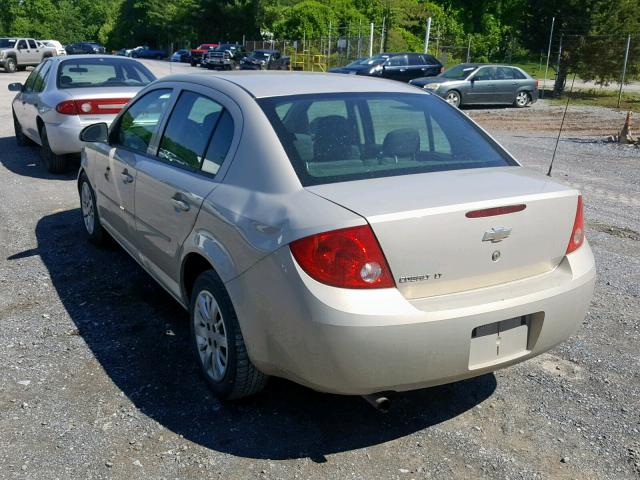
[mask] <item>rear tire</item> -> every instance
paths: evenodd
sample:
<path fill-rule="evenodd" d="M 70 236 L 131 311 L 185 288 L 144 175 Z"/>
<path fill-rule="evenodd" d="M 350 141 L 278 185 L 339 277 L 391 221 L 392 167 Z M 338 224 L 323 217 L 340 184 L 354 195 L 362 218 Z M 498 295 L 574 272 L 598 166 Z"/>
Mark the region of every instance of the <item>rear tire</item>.
<path fill-rule="evenodd" d="M 89 182 L 84 171 L 80 176 L 78 184 L 80 199 L 81 212 L 86 231 L 90 242 L 96 245 L 104 245 L 105 241 L 105 232 L 101 224 L 98 214 L 95 193 Z"/>
<path fill-rule="evenodd" d="M 530 94 L 528 92 L 522 91 L 517 93 L 515 100 L 513 105 L 517 108 L 523 108 L 529 105 L 530 104 L 532 99 Z"/>
<path fill-rule="evenodd" d="M 222 282 L 212 269 L 202 273 L 196 280 L 192 291 L 189 310 L 190 314 L 191 341 L 196 360 L 209 387 L 219 400 L 232 400 L 252 395 L 262 390 L 266 384 L 269 377 L 257 369 L 250 360 L 231 300 Z"/>
<path fill-rule="evenodd" d="M 63 155 L 56 154 L 52 151 L 48 141 L 48 138 L 45 125 L 41 125 L 39 129 L 40 137 L 42 145 L 40 151 L 41 158 L 45 166 L 50 173 L 62 173 L 68 169 L 68 165 L 67 158 Z"/>
<path fill-rule="evenodd" d="M 14 111 L 13 113 L 13 117 L 15 136 L 17 145 L 21 147 L 28 146 L 31 142 L 25 135 L 19 122 Z"/>
<path fill-rule="evenodd" d="M 8 73 L 15 73 L 17 69 L 17 63 L 15 59 L 11 57 L 9 57 L 5 62 L 5 71 Z"/>
<path fill-rule="evenodd" d="M 27 67 L 25 66 L 17 66 L 16 69 L 17 67 L 17 71 L 25 71 Z"/>

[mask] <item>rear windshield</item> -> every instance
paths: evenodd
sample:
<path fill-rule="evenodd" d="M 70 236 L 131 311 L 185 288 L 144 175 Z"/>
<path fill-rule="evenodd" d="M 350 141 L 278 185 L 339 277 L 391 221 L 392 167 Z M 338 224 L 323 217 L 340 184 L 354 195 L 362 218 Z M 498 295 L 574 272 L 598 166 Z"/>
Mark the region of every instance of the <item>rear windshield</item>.
<path fill-rule="evenodd" d="M 518 165 L 485 134 L 468 120 L 465 115 L 439 99 L 424 93 L 346 93 L 342 94 L 319 94 L 266 98 L 258 101 L 272 124 L 301 182 L 305 186 L 381 177 L 460 169 Z"/>
<path fill-rule="evenodd" d="M 14 48 L 15 45 L 17 40 L 16 39 L 0 38 L 0 48 Z"/>
<path fill-rule="evenodd" d="M 73 88 L 106 87 L 119 86 L 144 86 L 155 80 L 154 75 L 140 63 L 115 57 L 101 58 L 92 58 L 72 59 L 63 61 L 58 69 L 57 86 L 62 89 Z"/>

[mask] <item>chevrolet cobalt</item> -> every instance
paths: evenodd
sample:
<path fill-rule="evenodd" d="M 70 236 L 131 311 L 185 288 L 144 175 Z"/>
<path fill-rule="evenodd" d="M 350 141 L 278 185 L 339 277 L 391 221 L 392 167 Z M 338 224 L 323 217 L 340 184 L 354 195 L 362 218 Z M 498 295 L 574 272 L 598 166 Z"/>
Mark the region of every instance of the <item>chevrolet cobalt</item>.
<path fill-rule="evenodd" d="M 583 205 L 579 192 L 522 166 L 474 122 L 434 94 L 397 82 L 358 76 L 279 72 L 237 72 L 223 75 L 180 75 L 167 77 L 144 88 L 108 127 L 103 123 L 86 127 L 80 135 L 85 142 L 78 182 L 82 214 L 89 240 L 99 243 L 109 234 L 189 312 L 192 349 L 206 381 L 220 399 L 236 399 L 260 391 L 270 375 L 284 377 L 322 392 L 365 394 L 416 389 L 476 376 L 529 359 L 568 339 L 583 319 L 593 292 L 595 269 L 593 256 L 584 234 Z"/>

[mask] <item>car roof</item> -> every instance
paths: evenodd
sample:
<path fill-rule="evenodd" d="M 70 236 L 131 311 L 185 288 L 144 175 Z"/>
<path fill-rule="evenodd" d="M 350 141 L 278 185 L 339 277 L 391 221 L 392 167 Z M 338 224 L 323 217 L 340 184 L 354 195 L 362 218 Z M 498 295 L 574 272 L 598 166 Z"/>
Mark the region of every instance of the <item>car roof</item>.
<path fill-rule="evenodd" d="M 169 81 L 194 83 L 215 88 L 220 79 L 234 84 L 256 98 L 261 98 L 294 95 L 332 93 L 380 92 L 421 94 L 426 93 L 408 84 L 391 80 L 381 79 L 364 76 L 357 76 L 340 74 L 312 72 L 261 71 L 237 71 L 217 74 L 208 72 L 174 75 L 163 78 L 159 81 Z"/>
<path fill-rule="evenodd" d="M 81 54 L 79 55 L 72 55 L 56 56 L 50 57 L 49 60 L 58 62 L 59 63 L 67 61 L 79 60 L 86 59 L 101 59 L 99 58 L 108 59 L 114 59 L 117 61 L 130 61 L 140 63 L 135 59 L 127 57 L 110 55 L 102 54 Z"/>

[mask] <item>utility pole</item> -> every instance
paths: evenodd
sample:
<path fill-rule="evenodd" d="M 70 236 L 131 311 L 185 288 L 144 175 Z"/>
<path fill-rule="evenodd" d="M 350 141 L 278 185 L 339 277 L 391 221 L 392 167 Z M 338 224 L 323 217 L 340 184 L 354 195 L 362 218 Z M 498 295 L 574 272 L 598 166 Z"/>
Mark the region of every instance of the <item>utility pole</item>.
<path fill-rule="evenodd" d="M 431 27 L 432 19 L 431 17 L 428 17 L 427 21 L 427 25 L 425 37 L 425 46 L 424 53 L 427 54 L 428 52 L 428 48 L 429 44 Z"/>
<path fill-rule="evenodd" d="M 619 92 L 617 104 L 617 108 L 620 108 L 621 98 L 623 86 L 625 80 L 628 57 L 630 46 L 631 36 L 629 33 L 627 40 L 625 52 L 623 68 L 622 75 Z"/>
<path fill-rule="evenodd" d="M 548 48 L 546 64 L 545 73 L 543 84 L 543 87 L 541 93 L 541 98 L 544 98 L 544 94 L 546 86 L 546 83 L 548 72 L 549 63 L 551 47 L 552 41 L 555 22 L 555 17 L 552 17 L 552 21 L 550 34 Z"/>
<path fill-rule="evenodd" d="M 374 30 L 374 23 L 371 23 L 370 26 L 370 33 L 369 52 L 369 57 L 372 57 L 373 55 L 373 50 Z"/>
<path fill-rule="evenodd" d="M 360 18 L 359 23 L 358 30 L 358 34 L 357 53 L 357 58 L 360 58 L 361 56 L 361 38 L 362 40 L 361 32 L 362 22 L 362 18 Z"/>
<path fill-rule="evenodd" d="M 383 22 L 381 31 L 380 48 L 380 53 L 382 54 L 383 52 L 385 35 L 385 31 L 386 17 L 383 17 Z"/>

